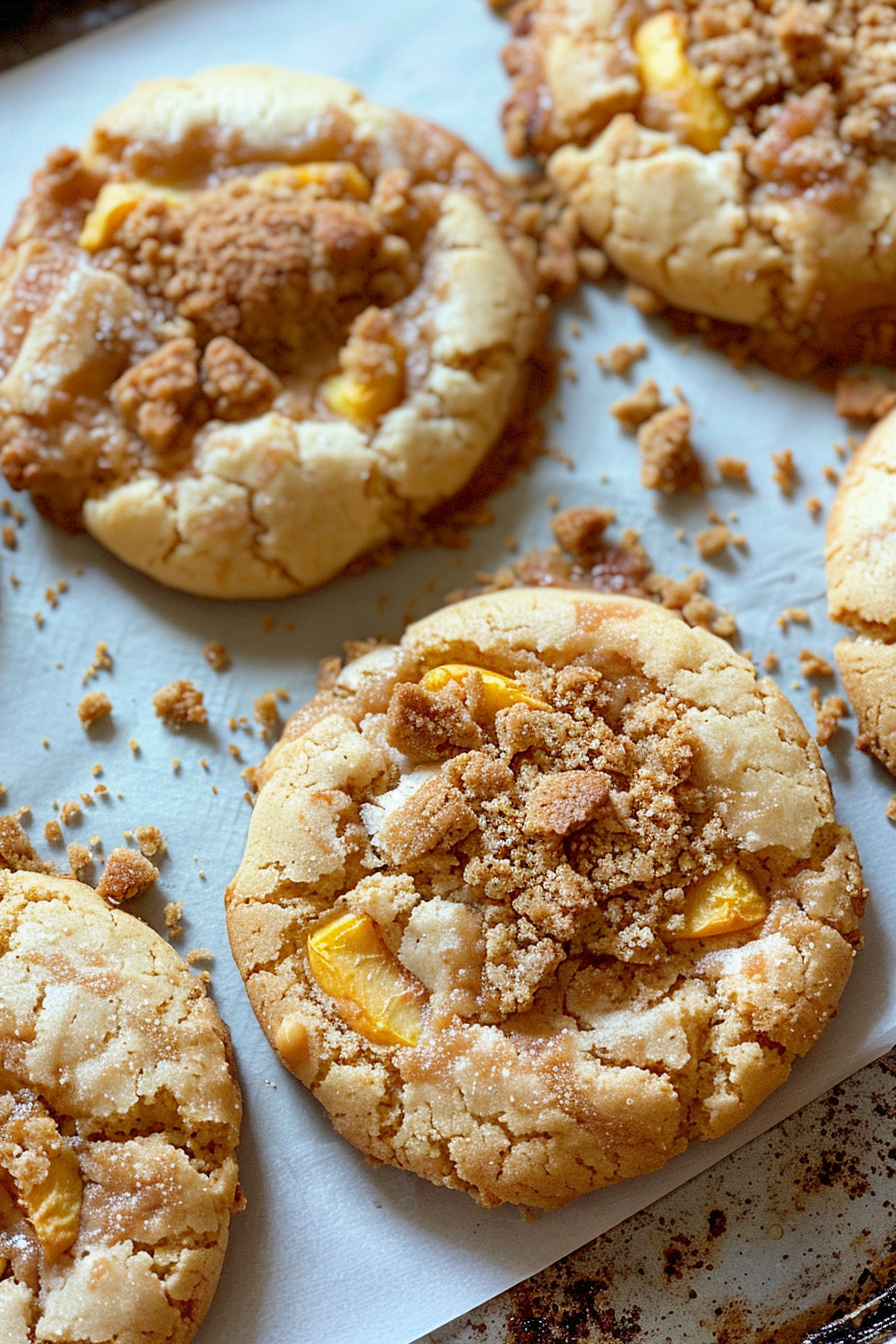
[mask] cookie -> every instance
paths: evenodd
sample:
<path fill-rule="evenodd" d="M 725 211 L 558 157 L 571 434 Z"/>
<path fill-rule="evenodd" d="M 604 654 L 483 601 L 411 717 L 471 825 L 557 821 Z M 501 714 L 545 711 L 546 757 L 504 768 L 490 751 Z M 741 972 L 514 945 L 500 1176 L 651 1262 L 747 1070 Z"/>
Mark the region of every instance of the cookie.
<path fill-rule="evenodd" d="M 545 307 L 536 295 L 534 246 L 513 225 L 514 207 L 492 170 L 454 135 L 421 119 L 373 105 L 342 81 L 259 66 L 235 66 L 145 83 L 99 119 L 81 151 L 59 150 L 36 177 L 0 256 L 0 465 L 13 488 L 29 488 L 43 514 L 65 527 L 83 527 L 123 561 L 170 586 L 217 598 L 276 597 L 312 589 L 461 489 L 519 406 L 525 361 L 540 339 Z"/>
<path fill-rule="evenodd" d="M 36 1339 L 82 1344 L 86 1340 L 179 1344 L 192 1339 L 214 1295 L 226 1247 L 230 1215 L 239 1199 L 234 1151 L 240 1127 L 240 1096 L 230 1068 L 228 1036 L 203 986 L 169 945 L 139 919 L 106 905 L 96 892 L 72 879 L 0 870 L 0 1336 L 8 1344 L 27 1344 Z"/>
<path fill-rule="evenodd" d="M 326 1108 L 336 1129 L 375 1163 L 386 1162 L 467 1192 L 482 1204 L 557 1207 L 587 1191 L 658 1168 L 693 1140 L 723 1135 L 781 1083 L 830 1018 L 852 967 L 865 893 L 853 839 L 834 819 L 831 793 L 816 746 L 785 697 L 726 643 L 646 600 L 567 590 L 517 588 L 465 601 L 411 625 L 398 645 L 380 646 L 351 662 L 293 718 L 256 773 L 258 792 L 243 860 L 226 898 L 231 944 L 256 1014 L 282 1060 Z"/>
<path fill-rule="evenodd" d="M 532 0 L 516 8 L 516 32 L 504 55 L 514 86 L 503 117 L 511 150 L 547 159 L 549 176 L 575 206 L 584 229 L 626 276 L 681 310 L 792 335 L 844 358 L 893 353 L 890 323 L 896 310 L 896 258 L 890 225 L 896 204 L 896 130 L 890 106 L 896 56 L 889 38 L 891 13 L 847 1 L 776 0 L 730 4 L 720 0 L 636 0 Z"/>
<path fill-rule="evenodd" d="M 826 529 L 826 566 L 829 616 L 856 631 L 856 638 L 839 641 L 834 650 L 840 676 L 858 720 L 857 745 L 873 754 L 896 775 L 896 487 L 896 412 L 892 412 L 877 423 L 851 459 L 839 485 Z"/>

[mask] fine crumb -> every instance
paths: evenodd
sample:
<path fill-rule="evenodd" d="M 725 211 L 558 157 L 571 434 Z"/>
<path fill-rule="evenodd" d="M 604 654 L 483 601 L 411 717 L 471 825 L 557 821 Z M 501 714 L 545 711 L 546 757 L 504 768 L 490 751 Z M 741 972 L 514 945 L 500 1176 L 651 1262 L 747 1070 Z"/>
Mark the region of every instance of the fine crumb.
<path fill-rule="evenodd" d="M 89 731 L 96 723 L 111 713 L 113 708 L 111 700 L 104 691 L 93 691 L 84 695 L 78 703 L 77 712 L 80 721 L 85 731 Z"/>
<path fill-rule="evenodd" d="M 7 523 L 2 525 L 2 540 L 5 547 L 10 550 L 15 550 L 17 546 L 17 538 L 15 528 L 10 524 Z"/>
<path fill-rule="evenodd" d="M 818 677 L 833 677 L 834 670 L 830 662 L 808 648 L 802 648 L 799 653 L 799 663 L 801 675 L 805 678 Z"/>
<path fill-rule="evenodd" d="M 792 607 L 784 610 L 776 619 L 776 623 L 781 629 L 786 630 L 790 623 L 799 624 L 810 624 L 810 617 L 808 611 L 803 608 Z"/>
<path fill-rule="evenodd" d="M 823 471 L 823 475 L 828 482 L 834 485 L 839 484 L 840 478 L 840 474 L 835 467 L 829 464 L 824 466 Z"/>
<path fill-rule="evenodd" d="M 729 545 L 744 546 L 746 539 L 742 534 L 735 534 L 727 524 L 719 522 L 704 530 L 697 532 L 694 539 L 699 555 L 703 558 L 711 558 L 721 554 L 726 551 Z"/>
<path fill-rule="evenodd" d="M 230 668 L 231 660 L 228 651 L 224 645 L 217 641 L 211 641 L 205 645 L 202 651 L 204 658 L 215 671 L 222 672 Z"/>
<path fill-rule="evenodd" d="M 186 724 L 206 724 L 207 718 L 203 692 L 186 679 L 177 679 L 160 689 L 153 695 L 152 700 L 156 715 L 171 727 Z"/>
<path fill-rule="evenodd" d="M 213 963 L 215 959 L 213 954 L 210 949 L 204 947 L 200 947 L 187 952 L 185 960 L 191 965 L 201 962 Z"/>
<path fill-rule="evenodd" d="M 88 847 L 78 842 L 72 842 L 67 845 L 67 857 L 72 873 L 77 877 L 88 868 L 92 862 L 92 856 Z"/>
<path fill-rule="evenodd" d="M 641 482 L 646 488 L 658 490 L 663 493 L 671 493 L 687 489 L 696 490 L 702 485 L 702 471 L 690 440 L 692 414 L 689 406 L 680 403 L 653 415 L 638 431 L 638 444 L 641 456 Z"/>
<path fill-rule="evenodd" d="M 108 644 L 104 641 L 98 641 L 95 648 L 93 660 L 83 675 L 82 684 L 86 684 L 92 678 L 98 676 L 100 671 L 112 671 L 113 661 L 108 648 Z"/>
<path fill-rule="evenodd" d="M 48 844 L 55 845 L 62 845 L 64 841 L 63 831 L 59 821 L 54 818 L 46 822 L 44 829 L 44 837 Z"/>
<path fill-rule="evenodd" d="M 129 748 L 135 756 L 140 753 L 140 749 L 139 744 L 137 740 L 133 738 L 129 739 Z"/>
<path fill-rule="evenodd" d="M 736 483 L 745 484 L 749 479 L 749 465 L 746 459 L 724 454 L 716 459 L 716 466 L 721 476 L 725 479 Z"/>
<path fill-rule="evenodd" d="M 109 796 L 109 788 L 103 783 L 98 783 L 94 788 L 94 792 L 97 796 L 104 797 Z"/>
<path fill-rule="evenodd" d="M 896 406 L 896 391 L 877 378 L 846 374 L 838 379 L 835 390 L 835 412 L 844 419 L 873 420 L 880 419 Z"/>
<path fill-rule="evenodd" d="M 645 580 L 645 587 L 648 592 L 659 597 L 663 606 L 680 612 L 688 624 L 707 629 L 725 639 L 732 639 L 737 633 L 736 620 L 732 612 L 717 607 L 705 593 L 706 577 L 702 571 L 696 570 L 684 580 L 677 580 L 659 573 L 651 573 Z"/>
<path fill-rule="evenodd" d="M 152 857 L 166 849 L 166 840 L 159 828 L 153 825 L 140 825 L 135 828 L 134 836 L 142 854 L 147 857 Z"/>
<path fill-rule="evenodd" d="M 653 378 L 645 378 L 633 392 L 614 401 L 608 408 L 609 413 L 615 418 L 626 432 L 633 433 L 643 424 L 648 421 L 661 410 L 663 405 L 659 387 Z"/>
<path fill-rule="evenodd" d="M 98 764 L 94 764 L 91 769 L 91 773 L 96 777 L 103 773 L 103 769 L 102 765 Z"/>
<path fill-rule="evenodd" d="M 817 687 L 812 687 L 810 694 L 811 702 L 815 711 L 816 719 L 816 740 L 820 746 L 826 746 L 836 731 L 841 721 L 848 713 L 844 698 L 838 695 L 831 695 L 823 698 Z"/>
<path fill-rule="evenodd" d="M 887 804 L 886 809 L 886 815 L 889 820 L 896 822 L 896 795 L 893 795 Z"/>
<path fill-rule="evenodd" d="M 807 510 L 812 517 L 816 517 L 822 512 L 823 506 L 819 496 L 811 496 L 806 500 L 805 505 Z"/>
<path fill-rule="evenodd" d="M 780 661 L 777 654 L 771 649 L 766 655 L 762 661 L 762 667 L 765 672 L 772 673 L 778 670 L 780 666 Z"/>
<path fill-rule="evenodd" d="M 82 816 L 82 809 L 80 803 L 72 800 L 64 803 L 60 810 L 60 816 L 63 824 L 70 825 Z"/>
<path fill-rule="evenodd" d="M 163 916 L 169 939 L 176 939 L 182 936 L 183 932 L 183 901 L 179 900 L 169 902 L 164 906 Z"/>
<path fill-rule="evenodd" d="M 645 357 L 647 353 L 647 345 L 642 339 L 632 343 L 622 342 L 617 343 L 607 351 L 596 355 L 595 362 L 601 370 L 620 376 L 626 374 L 634 363 Z"/>
<path fill-rule="evenodd" d="M 4 801 L 7 795 L 7 790 L 5 785 L 0 781 L 0 802 Z"/>
<path fill-rule="evenodd" d="M 95 799 L 90 793 L 82 791 L 79 795 L 81 802 L 86 806 L 90 807 L 95 806 Z"/>
<path fill-rule="evenodd" d="M 629 282 L 625 290 L 625 298 L 636 310 L 647 316 L 655 316 L 665 311 L 667 305 L 659 296 L 646 287 Z"/>
<path fill-rule="evenodd" d="M 779 452 L 771 452 L 770 457 L 775 469 L 772 473 L 772 479 L 785 497 L 790 497 L 793 493 L 796 483 L 798 474 L 791 449 L 784 449 Z"/>
<path fill-rule="evenodd" d="M 267 615 L 266 617 L 262 617 L 260 622 L 262 630 L 266 633 L 272 632 L 276 627 L 276 619 Z"/>
<path fill-rule="evenodd" d="M 159 875 L 158 869 L 140 853 L 124 847 L 117 847 L 110 852 L 96 889 L 99 895 L 111 905 L 119 905 L 142 894 Z"/>

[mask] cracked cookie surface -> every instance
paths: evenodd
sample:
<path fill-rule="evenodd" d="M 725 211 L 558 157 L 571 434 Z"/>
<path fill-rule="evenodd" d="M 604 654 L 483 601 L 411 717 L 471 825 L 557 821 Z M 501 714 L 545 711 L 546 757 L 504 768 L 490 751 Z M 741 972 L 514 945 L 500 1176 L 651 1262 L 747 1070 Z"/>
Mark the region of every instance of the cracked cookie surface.
<path fill-rule="evenodd" d="M 111 1341 L 117 1344 L 183 1344 L 193 1338 L 214 1294 L 227 1244 L 230 1215 L 239 1204 L 235 1151 L 240 1125 L 240 1099 L 229 1062 L 229 1038 L 202 984 L 155 931 L 125 912 L 111 909 L 92 889 L 74 881 L 31 872 L 0 872 L 0 1334 L 5 1343 Z"/>
<path fill-rule="evenodd" d="M 242 65 L 144 84 L 99 119 L 81 151 L 59 150 L 36 176 L 0 256 L 0 465 L 13 487 L 29 489 L 43 513 L 65 527 L 84 527 L 121 559 L 168 585 L 205 595 L 235 598 L 285 595 L 314 588 L 462 487 L 517 409 L 524 363 L 540 339 L 545 310 L 536 296 L 534 245 L 512 224 L 513 206 L 493 172 L 456 136 L 420 119 L 375 106 L 341 80 Z"/>
<path fill-rule="evenodd" d="M 830 513 L 826 533 L 826 567 L 829 617 L 851 628 L 857 637 L 840 641 L 834 651 L 843 685 L 858 719 L 857 745 L 875 756 L 896 775 L 896 412 L 891 412 L 876 424 L 847 465 Z"/>
<path fill-rule="evenodd" d="M 623 272 L 676 307 L 738 324 L 783 330 L 845 357 L 893 355 L 890 323 L 896 308 L 896 254 L 892 245 L 896 187 L 896 129 L 891 98 L 896 59 L 889 37 L 894 20 L 893 3 L 870 6 L 851 0 L 612 0 L 525 0 L 514 9 L 515 33 L 504 54 L 514 87 L 503 114 L 510 149 L 548 160 L 549 175 L 576 206 L 583 227 Z"/>
<path fill-rule="evenodd" d="M 226 897 L 231 945 L 260 1023 L 284 1062 L 324 1105 L 338 1131 L 375 1162 L 388 1162 L 469 1193 L 482 1204 L 556 1207 L 591 1189 L 658 1168 L 693 1140 L 721 1135 L 751 1112 L 786 1076 L 832 1015 L 853 963 L 865 891 L 852 838 L 834 819 L 830 788 L 815 745 L 785 697 L 724 642 L 647 601 L 564 590 L 512 589 L 459 603 L 409 627 L 399 645 L 380 646 L 350 663 L 286 724 L 283 736 L 254 773 L 258 792 L 243 861 Z"/>

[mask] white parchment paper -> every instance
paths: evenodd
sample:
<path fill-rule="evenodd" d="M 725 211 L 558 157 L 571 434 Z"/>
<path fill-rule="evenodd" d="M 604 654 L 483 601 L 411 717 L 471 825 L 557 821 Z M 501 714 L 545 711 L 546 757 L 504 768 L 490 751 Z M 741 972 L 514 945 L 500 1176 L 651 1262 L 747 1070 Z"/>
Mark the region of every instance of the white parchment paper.
<path fill-rule="evenodd" d="M 825 620 L 823 521 L 835 490 L 822 468 L 841 465 L 832 445 L 847 434 L 825 394 L 751 370 L 739 374 L 720 356 L 676 342 L 663 322 L 642 319 L 611 286 L 585 290 L 558 315 L 557 338 L 569 352 L 568 375 L 547 418 L 558 450 L 493 501 L 497 520 L 474 533 L 467 551 L 407 551 L 392 568 L 337 582 L 316 593 L 280 603 L 214 603 L 169 592 L 112 560 L 86 537 L 67 537 L 41 521 L 21 497 L 16 549 L 0 547 L 0 771 L 8 809 L 31 805 L 33 838 L 45 854 L 43 826 L 61 804 L 105 781 L 111 793 L 65 830 L 67 839 L 101 838 L 106 853 L 138 824 L 155 823 L 167 834 L 169 857 L 139 912 L 161 929 L 164 902 L 183 899 L 186 928 L 182 949 L 210 948 L 213 994 L 233 1034 L 247 1106 L 240 1165 L 249 1208 L 235 1219 L 223 1278 L 198 1344 L 404 1344 L 530 1274 L 641 1208 L 880 1054 L 896 1040 L 896 899 L 892 874 L 896 837 L 883 811 L 895 784 L 877 764 L 852 749 L 851 719 L 825 751 L 842 818 L 855 830 L 872 896 L 864 926 L 866 941 L 837 1017 L 813 1052 L 753 1118 L 722 1141 L 697 1146 L 655 1175 L 595 1194 L 530 1223 L 514 1208 L 483 1213 L 470 1199 L 389 1168 L 373 1169 L 334 1133 L 316 1102 L 277 1063 L 253 1017 L 227 947 L 221 896 L 240 859 L 249 813 L 239 770 L 265 750 L 251 719 L 254 696 L 284 686 L 294 709 L 313 691 L 317 662 L 351 638 L 400 635 L 404 622 L 437 606 L 445 593 L 512 559 L 508 538 L 525 547 L 549 544 L 551 508 L 583 503 L 612 504 L 622 525 L 639 529 L 657 567 L 677 576 L 700 564 L 692 540 L 711 506 L 746 534 L 749 546 L 708 564 L 712 597 L 737 611 L 741 648 L 780 655 L 779 682 L 811 724 L 808 686 L 798 675 L 797 654 L 805 645 L 829 658 L 838 633 Z M 142 79 L 247 59 L 337 75 L 359 84 L 370 97 L 438 120 L 457 131 L 497 165 L 506 165 L 496 115 L 507 89 L 498 54 L 507 31 L 479 0 L 169 0 L 109 29 L 0 77 L 0 228 L 5 228 L 45 152 L 61 143 L 79 144 L 95 115 Z M 627 384 L 596 369 L 594 353 L 642 335 L 650 350 L 628 381 L 652 374 L 670 402 L 678 385 L 695 410 L 694 440 L 706 464 L 725 453 L 750 460 L 750 486 L 715 485 L 701 498 L 657 500 L 637 483 L 637 449 L 605 411 Z M 172 733 L 154 717 L 150 696 L 174 677 L 188 677 L 205 691 L 208 728 Z M 115 667 L 89 684 L 109 691 L 114 716 L 87 736 L 75 715 L 85 673 L 99 639 L 108 642 Z M 792 448 L 800 473 L 794 495 L 786 499 L 772 482 L 771 452 Z M 234 660 L 230 672 L 214 673 L 200 652 L 209 640 L 222 640 Z M 790 607 L 806 607 L 812 623 L 781 629 L 776 618 Z M 813 495 L 825 506 L 817 518 L 805 506 Z"/>

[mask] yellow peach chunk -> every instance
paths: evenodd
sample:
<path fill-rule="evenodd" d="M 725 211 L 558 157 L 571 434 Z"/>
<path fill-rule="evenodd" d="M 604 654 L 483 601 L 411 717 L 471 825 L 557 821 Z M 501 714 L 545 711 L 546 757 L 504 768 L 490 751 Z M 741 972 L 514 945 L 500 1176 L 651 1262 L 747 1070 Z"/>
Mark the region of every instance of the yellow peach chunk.
<path fill-rule="evenodd" d="M 423 688 L 430 691 L 441 689 L 450 681 L 461 682 L 472 673 L 477 673 L 482 680 L 486 703 L 490 711 L 494 712 L 518 703 L 522 703 L 538 709 L 549 710 L 549 705 L 528 691 L 522 683 L 496 672 L 461 663 L 439 665 L 425 674 L 420 683 Z"/>
<path fill-rule="evenodd" d="M 683 930 L 676 930 L 676 937 L 689 938 L 704 938 L 736 932 L 761 922 L 767 916 L 768 902 L 749 876 L 732 862 L 721 869 L 702 878 L 686 891 Z"/>
<path fill-rule="evenodd" d="M 732 124 L 732 118 L 717 92 L 688 60 L 686 54 L 687 31 L 685 17 L 673 11 L 663 11 L 646 19 L 635 32 L 633 44 L 640 63 L 640 78 L 646 95 L 661 95 L 671 99 L 683 113 L 684 124 L 683 132 L 688 143 L 703 152 L 709 152 L 718 148 Z"/>
<path fill-rule="evenodd" d="M 349 193 L 359 200 L 368 201 L 372 191 L 371 182 L 352 162 L 310 162 L 305 164 L 287 166 L 269 170 L 257 175 L 254 181 L 263 185 L 282 186 L 298 190 L 308 185 L 320 184 L 324 185 L 337 180 L 343 184 Z"/>
<path fill-rule="evenodd" d="M 337 1012 L 350 1027 L 374 1044 L 415 1046 L 422 1031 L 424 1005 L 428 997 L 426 989 L 398 960 L 386 946 L 373 920 L 367 915 L 348 912 L 321 926 L 308 938 L 307 947 L 310 969 L 319 986 L 334 1000 Z"/>
<path fill-rule="evenodd" d="M 17 1192 L 26 1214 L 33 1226 L 48 1262 L 54 1261 L 73 1244 L 78 1235 L 82 1197 L 82 1184 L 77 1156 L 71 1148 L 64 1146 L 51 1156 L 48 1173 L 40 1182 Z"/>
<path fill-rule="evenodd" d="M 384 414 L 395 406 L 401 398 L 404 380 L 404 362 L 402 357 L 395 361 L 394 369 L 379 372 L 376 377 L 363 378 L 356 374 L 344 373 L 337 374 L 325 380 L 321 389 L 324 400 L 331 410 L 358 424 L 372 425 Z"/>
<path fill-rule="evenodd" d="M 110 245 L 118 228 L 135 207 L 151 195 L 173 203 L 181 198 L 181 193 L 170 189 L 160 190 L 141 183 L 122 183 L 112 182 L 103 186 L 92 209 L 85 220 L 78 241 L 80 247 L 92 253 Z"/>

